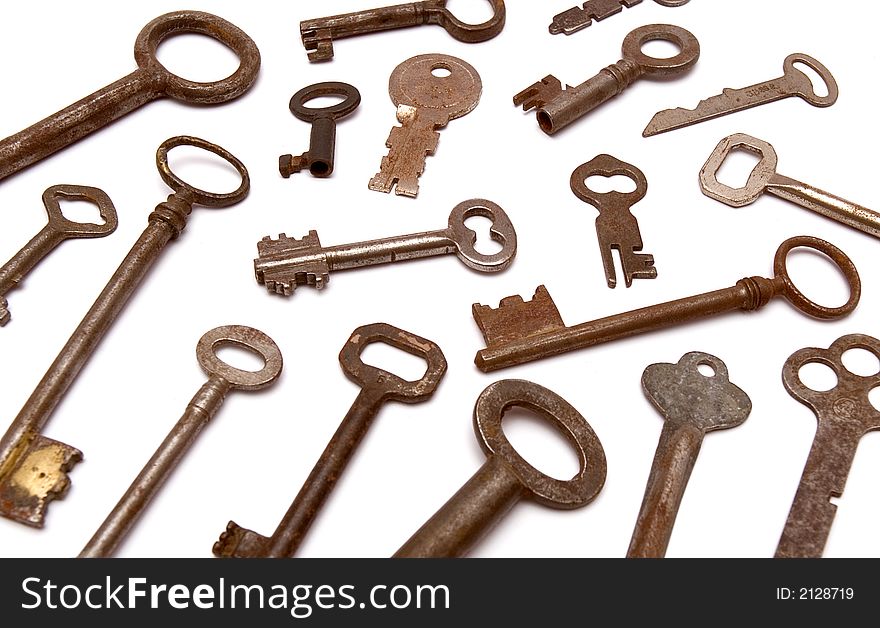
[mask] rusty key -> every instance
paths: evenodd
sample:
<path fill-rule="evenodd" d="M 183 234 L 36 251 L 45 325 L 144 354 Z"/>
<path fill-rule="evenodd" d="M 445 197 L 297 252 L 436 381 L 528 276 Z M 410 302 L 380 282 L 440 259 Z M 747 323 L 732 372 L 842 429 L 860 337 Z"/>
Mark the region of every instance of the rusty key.
<path fill-rule="evenodd" d="M 416 403 L 428 400 L 433 394 L 448 367 L 441 349 L 435 343 L 385 323 L 377 323 L 360 327 L 355 330 L 339 354 L 339 362 L 348 378 L 362 387 L 360 392 L 287 512 L 271 537 L 265 537 L 230 521 L 213 548 L 213 553 L 220 557 L 253 558 L 257 557 L 272 558 L 292 557 L 297 551 L 307 532 L 344 471 L 354 452 L 384 404 L 391 400 L 406 403 Z M 373 342 L 382 342 L 423 359 L 428 363 L 425 373 L 418 381 L 407 381 L 389 372 L 363 363 L 360 356 L 364 349 Z"/>
<path fill-rule="evenodd" d="M 523 380 L 502 380 L 489 385 L 479 396 L 474 409 L 474 426 L 481 446 L 488 458 L 486 462 L 458 492 L 434 515 L 393 555 L 398 558 L 458 557 L 465 555 L 482 538 L 522 499 L 531 499 L 544 506 L 561 509 L 579 508 L 593 501 L 604 485 L 606 474 L 606 460 L 603 447 L 589 424 L 577 410 L 557 394 L 537 384 Z M 528 409 L 545 419 L 563 434 L 576 450 L 580 464 L 580 471 L 568 481 L 549 477 L 537 470 L 518 454 L 504 434 L 502 427 L 503 414 L 511 407 L 520 407 Z"/>
<path fill-rule="evenodd" d="M 218 16 L 198 11 L 177 11 L 157 17 L 144 27 L 135 41 L 134 54 L 138 67 L 134 72 L 22 131 L 0 141 L 0 180 L 33 164 L 147 103 L 165 96 L 190 104 L 205 105 L 224 103 L 239 96 L 249 89 L 255 80 L 260 66 L 260 54 L 254 42 L 239 28 Z M 239 58 L 240 64 L 237 70 L 227 78 L 212 82 L 199 82 L 187 80 L 172 74 L 157 60 L 156 53 L 159 45 L 169 37 L 183 33 L 194 33 L 208 36 L 228 46 Z"/>

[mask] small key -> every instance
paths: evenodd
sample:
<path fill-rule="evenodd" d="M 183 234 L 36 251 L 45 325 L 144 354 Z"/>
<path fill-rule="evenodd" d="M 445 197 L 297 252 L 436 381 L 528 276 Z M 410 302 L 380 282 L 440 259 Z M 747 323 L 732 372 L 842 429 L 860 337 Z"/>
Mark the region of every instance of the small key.
<path fill-rule="evenodd" d="M 544 506 L 560 509 L 576 509 L 593 501 L 604 485 L 607 470 L 604 449 L 590 425 L 576 409 L 553 391 L 526 380 L 502 380 L 489 385 L 478 397 L 473 413 L 475 430 L 481 447 L 487 455 L 487 460 L 471 479 L 394 554 L 394 558 L 435 558 L 463 556 L 498 523 L 521 499 L 531 499 Z M 555 426 L 574 445 L 580 464 L 580 470 L 572 479 L 565 481 L 549 477 L 537 470 L 518 454 L 502 431 L 502 416 L 511 407 L 526 408 Z"/>
<path fill-rule="evenodd" d="M 775 297 L 783 296 L 797 309 L 809 316 L 822 320 L 840 319 L 854 310 L 860 298 L 861 284 L 858 272 L 851 260 L 839 249 L 826 241 L 810 236 L 797 236 L 784 241 L 777 250 L 774 260 L 774 277 L 770 279 L 755 276 L 742 279 L 732 287 L 643 308 L 568 327 L 564 324 L 552 299 L 543 284 L 538 287 L 532 300 L 525 303 L 519 295 L 502 299 L 497 309 L 479 304 L 472 305 L 473 315 L 488 345 L 477 353 L 475 363 L 480 370 L 487 372 L 536 360 L 626 337 L 738 309 L 749 311 L 761 308 Z M 840 270 L 849 286 L 850 294 L 846 303 L 838 307 L 822 306 L 808 299 L 789 277 L 786 265 L 788 252 L 800 247 L 812 249 L 827 256 Z"/>
<path fill-rule="evenodd" d="M 111 557 L 134 526 L 173 471 L 189 450 L 202 430 L 218 411 L 228 393 L 232 390 L 256 391 L 264 389 L 276 381 L 282 370 L 283 362 L 281 353 L 274 341 L 260 330 L 240 325 L 229 325 L 216 328 L 204 334 L 197 344 L 196 356 L 208 379 L 190 401 L 183 415 L 79 555 L 80 558 Z M 250 351 L 261 358 L 265 364 L 259 371 L 245 371 L 227 364 L 217 354 L 218 349 L 229 345 Z"/>
<path fill-rule="evenodd" d="M 643 372 L 642 385 L 649 399 L 664 418 L 664 424 L 648 480 L 646 490 L 627 554 L 627 558 L 661 558 L 665 556 L 677 514 L 689 479 L 700 450 L 703 438 L 707 432 L 735 427 L 743 423 L 751 412 L 751 400 L 745 392 L 730 382 L 726 365 L 719 358 L 706 353 L 692 352 L 684 355 L 677 364 L 652 364 Z M 711 369 L 712 375 L 705 375 L 697 368 L 702 365 Z"/>
<path fill-rule="evenodd" d="M 642 0 L 589 0 L 580 7 L 574 7 L 562 13 L 555 15 L 548 31 L 553 35 L 562 33 L 570 35 L 590 26 L 593 20 L 600 21 L 617 14 L 621 12 L 624 7 L 630 8 L 642 2 Z M 654 0 L 659 4 L 669 7 L 683 6 L 690 0 Z"/>
<path fill-rule="evenodd" d="M 339 354 L 339 361 L 347 377 L 361 387 L 360 392 L 287 512 L 271 537 L 266 537 L 230 522 L 213 547 L 213 553 L 219 557 L 252 558 L 258 557 L 277 558 L 294 556 L 317 515 L 329 496 L 363 438 L 384 404 L 388 401 L 415 403 L 426 401 L 432 396 L 447 368 L 445 357 L 439 347 L 431 341 L 384 323 L 378 323 L 360 327 L 354 331 Z M 360 356 L 364 349 L 373 342 L 381 342 L 425 360 L 427 364 L 425 374 L 418 381 L 406 381 L 389 372 L 363 363 Z"/>
<path fill-rule="evenodd" d="M 70 238 L 99 238 L 110 234 L 117 228 L 118 218 L 114 205 L 108 196 L 102 190 L 93 187 L 73 185 L 57 185 L 46 189 L 43 195 L 43 202 L 48 214 L 48 224 L 35 236 L 8 262 L 0 268 L 0 326 L 7 324 L 11 317 L 5 295 L 20 283 L 26 274 L 62 242 Z M 100 224 L 74 222 L 64 217 L 59 204 L 60 199 L 87 201 L 96 205 L 99 213 L 104 222 Z"/>
<path fill-rule="evenodd" d="M 524 112 L 536 107 L 536 116 L 539 127 L 549 135 L 556 133 L 598 106 L 616 96 L 636 80 L 642 77 L 661 79 L 675 78 L 691 69 L 699 59 L 700 47 L 698 40 L 687 30 L 674 25 L 654 24 L 640 27 L 629 33 L 622 43 L 622 60 L 602 70 L 592 78 L 575 87 L 567 85 L 563 91 L 560 80 L 551 74 L 512 97 L 515 106 L 522 105 Z M 642 53 L 642 46 L 653 40 L 669 41 L 680 49 L 677 55 L 667 58 L 655 58 Z"/>
<path fill-rule="evenodd" d="M 656 113 L 643 132 L 643 138 L 688 126 L 792 96 L 799 96 L 812 105 L 818 107 L 829 107 L 835 103 L 839 94 L 838 85 L 828 69 L 817 60 L 803 53 L 793 53 L 784 60 L 784 76 L 742 89 L 724 89 L 721 94 L 701 101 L 696 108 L 691 110 L 683 108 L 669 109 Z M 797 62 L 803 63 L 817 72 L 824 82 L 829 93 L 825 96 L 818 96 L 815 92 L 810 77 L 793 65 Z"/>
<path fill-rule="evenodd" d="M 259 257 L 253 261 L 257 282 L 265 285 L 269 293 L 291 296 L 298 285 L 310 285 L 321 290 L 329 281 L 329 271 L 347 269 L 453 253 L 469 268 L 482 272 L 501 272 L 512 263 L 517 247 L 516 233 L 507 215 L 499 205 L 484 199 L 472 199 L 458 204 L 451 212 L 446 229 L 330 247 L 322 247 L 316 231 L 312 230 L 301 239 L 290 238 L 283 232 L 276 241 L 267 236 L 257 244 Z M 502 245 L 501 250 L 493 254 L 482 254 L 475 249 L 476 233 L 465 225 L 465 220 L 477 216 L 491 219 L 490 237 Z"/>
<path fill-rule="evenodd" d="M 418 180 L 425 168 L 426 156 L 435 153 L 439 139 L 438 129 L 446 126 L 450 120 L 466 115 L 477 106 L 482 92 L 481 78 L 472 66 L 458 58 L 441 54 L 426 54 L 410 58 L 396 67 L 389 80 L 389 94 L 397 109 L 397 119 L 403 125 L 392 129 L 386 143 L 389 153 L 382 158 L 380 170 L 369 182 L 368 189 L 388 193 L 396 185 L 395 194 L 414 198 L 418 192 Z"/>
<path fill-rule="evenodd" d="M 238 27 L 212 14 L 196 11 L 178 11 L 159 16 L 144 27 L 135 41 L 134 53 L 138 68 L 134 72 L 30 127 L 0 142 L 0 180 L 22 170 L 145 104 L 164 96 L 186 103 L 204 105 L 224 103 L 239 96 L 249 89 L 255 80 L 260 66 L 260 54 L 254 42 Z M 156 52 L 160 44 L 169 37 L 183 33 L 197 33 L 213 38 L 231 48 L 241 61 L 238 69 L 227 78 L 212 82 L 189 81 L 170 73 L 157 59 Z"/>
<path fill-rule="evenodd" d="M 637 220 L 631 213 L 631 207 L 643 198 L 647 191 L 647 181 L 643 172 L 634 166 L 607 154 L 602 154 L 575 169 L 570 178 L 570 187 L 576 196 L 596 208 L 600 213 L 596 220 L 596 230 L 608 287 L 613 288 L 617 285 L 612 249 L 616 249 L 619 253 L 626 286 L 630 287 L 634 278 L 652 279 L 657 277 L 653 255 L 635 253 L 642 250 L 643 245 Z M 635 182 L 637 188 L 631 193 L 616 192 L 600 193 L 590 190 L 585 180 L 595 175 L 607 177 L 618 175 L 627 176 Z"/>
<path fill-rule="evenodd" d="M 289 109 L 294 116 L 303 121 L 310 122 L 312 126 L 309 150 L 301 155 L 295 157 L 290 154 L 279 156 L 279 172 L 285 178 L 307 167 L 314 177 L 328 177 L 333 172 L 336 134 L 336 121 L 350 114 L 359 106 L 361 99 L 359 91 L 352 85 L 340 82 L 324 82 L 305 87 L 294 94 L 289 103 Z M 340 102 L 329 106 L 318 108 L 306 107 L 305 103 L 321 96 L 337 96 L 344 99 Z"/>
<path fill-rule="evenodd" d="M 801 349 L 788 358 L 782 370 L 783 383 L 790 395 L 811 409 L 816 415 L 818 427 L 800 482 L 775 554 L 777 558 L 818 558 L 822 556 L 837 508 L 831 499 L 841 497 L 861 438 L 870 431 L 880 429 L 880 414 L 869 399 L 869 393 L 880 384 L 880 373 L 867 376 L 860 376 L 849 371 L 842 362 L 842 355 L 850 349 L 865 349 L 880 359 L 880 340 L 861 334 L 852 334 L 838 338 L 828 349 L 812 348 Z M 799 376 L 800 369 L 808 363 L 820 363 L 832 368 L 837 377 L 837 385 L 829 391 L 815 391 L 804 385 Z"/>
<path fill-rule="evenodd" d="M 428 0 L 303 21 L 300 24 L 302 42 L 308 53 L 309 60 L 315 62 L 333 59 L 333 40 L 392 29 L 430 24 L 441 25 L 453 38 L 466 43 L 479 43 L 493 38 L 501 32 L 505 24 L 506 10 L 504 0 L 488 0 L 493 9 L 493 16 L 484 23 L 473 25 L 464 23 L 446 9 L 447 0 Z"/>
<path fill-rule="evenodd" d="M 700 186 L 705 195 L 734 207 L 741 207 L 757 200 L 763 193 L 767 192 L 875 237 L 880 237 L 880 214 L 874 211 L 788 177 L 776 173 L 777 155 L 772 145 L 764 141 L 739 132 L 721 140 L 700 171 Z M 728 155 L 736 149 L 744 149 L 758 156 L 760 160 L 751 173 L 743 188 L 732 188 L 718 181 L 717 174 Z"/>

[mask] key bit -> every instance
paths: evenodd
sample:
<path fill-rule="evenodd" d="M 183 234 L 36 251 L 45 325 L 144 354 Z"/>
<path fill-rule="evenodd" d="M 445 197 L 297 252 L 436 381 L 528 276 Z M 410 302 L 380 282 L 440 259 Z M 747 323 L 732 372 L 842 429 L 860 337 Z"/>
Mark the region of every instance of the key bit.
<path fill-rule="evenodd" d="M 621 12 L 624 7 L 630 8 L 642 2 L 642 0 L 590 0 L 579 7 L 574 7 L 553 17 L 548 31 L 552 34 L 561 34 L 570 35 L 590 26 L 593 20 L 600 21 L 617 14 Z"/>

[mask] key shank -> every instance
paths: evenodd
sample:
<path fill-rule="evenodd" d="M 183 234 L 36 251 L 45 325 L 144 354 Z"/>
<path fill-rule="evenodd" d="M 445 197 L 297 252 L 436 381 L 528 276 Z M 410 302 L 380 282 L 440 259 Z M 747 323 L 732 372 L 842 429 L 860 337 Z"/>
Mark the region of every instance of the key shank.
<path fill-rule="evenodd" d="M 22 248 L 12 259 L 0 268 L 0 295 L 4 295 L 11 291 L 22 279 L 25 275 L 65 239 L 65 235 L 61 234 L 50 225 L 47 225 Z"/>
<path fill-rule="evenodd" d="M 332 39 L 338 39 L 381 31 L 441 22 L 441 12 L 445 8 L 446 0 L 430 0 L 421 2 L 414 2 L 302 21 L 299 26 L 304 40 L 309 37 L 313 38 L 322 31 L 328 31 Z"/>
<path fill-rule="evenodd" d="M 331 270 L 341 270 L 434 256 L 453 253 L 458 249 L 448 229 L 380 239 L 324 248 L 323 253 Z"/>

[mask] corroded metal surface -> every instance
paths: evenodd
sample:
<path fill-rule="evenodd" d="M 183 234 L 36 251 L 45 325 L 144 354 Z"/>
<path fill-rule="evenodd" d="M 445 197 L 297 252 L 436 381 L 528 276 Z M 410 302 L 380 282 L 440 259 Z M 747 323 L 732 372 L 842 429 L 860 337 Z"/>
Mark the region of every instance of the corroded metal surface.
<path fill-rule="evenodd" d="M 573 7 L 555 16 L 548 28 L 551 34 L 563 34 L 570 35 L 591 25 L 593 20 L 600 21 L 617 14 L 621 12 L 624 7 L 630 8 L 642 2 L 642 0 L 589 0 L 578 7 Z M 682 6 L 690 0 L 654 0 L 659 4 L 670 7 Z"/>

